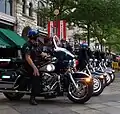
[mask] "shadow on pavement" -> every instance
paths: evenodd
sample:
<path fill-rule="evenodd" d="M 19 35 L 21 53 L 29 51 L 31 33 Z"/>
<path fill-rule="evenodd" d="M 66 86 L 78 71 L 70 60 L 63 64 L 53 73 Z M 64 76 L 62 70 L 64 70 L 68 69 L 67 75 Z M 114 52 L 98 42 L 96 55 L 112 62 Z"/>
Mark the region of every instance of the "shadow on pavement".
<path fill-rule="evenodd" d="M 41 97 L 37 97 L 36 99 L 39 105 L 45 106 L 48 105 L 58 105 L 62 107 L 67 106 L 71 106 L 75 104 L 75 105 L 79 105 L 81 104 L 74 103 L 69 100 L 69 99 L 62 97 L 60 97 L 52 99 L 45 99 Z M 27 105 L 29 104 L 29 95 L 27 98 L 25 95 L 25 97 L 18 101 L 11 101 L 6 98 L 4 98 L 0 99 L 0 105 L 5 104 L 14 106 Z M 90 102 L 83 104 L 80 105 L 88 105 L 89 103 Z"/>

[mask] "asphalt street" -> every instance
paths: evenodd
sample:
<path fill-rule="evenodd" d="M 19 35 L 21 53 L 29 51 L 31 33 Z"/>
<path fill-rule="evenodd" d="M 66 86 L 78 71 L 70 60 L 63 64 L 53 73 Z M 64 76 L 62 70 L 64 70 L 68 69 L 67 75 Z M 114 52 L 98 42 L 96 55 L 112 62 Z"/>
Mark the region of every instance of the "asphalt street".
<path fill-rule="evenodd" d="M 75 104 L 68 100 L 67 97 L 63 97 L 47 100 L 41 98 L 37 98 L 40 105 L 34 106 L 29 105 L 29 96 L 25 96 L 21 101 L 16 101 L 12 102 L 7 99 L 2 95 L 4 94 L 0 94 L 0 114 L 120 114 L 120 73 L 116 73 L 116 78 L 114 82 L 110 86 L 106 87 L 104 91 L 101 95 L 96 97 L 92 97 L 88 102 L 82 105 L 78 104 Z"/>

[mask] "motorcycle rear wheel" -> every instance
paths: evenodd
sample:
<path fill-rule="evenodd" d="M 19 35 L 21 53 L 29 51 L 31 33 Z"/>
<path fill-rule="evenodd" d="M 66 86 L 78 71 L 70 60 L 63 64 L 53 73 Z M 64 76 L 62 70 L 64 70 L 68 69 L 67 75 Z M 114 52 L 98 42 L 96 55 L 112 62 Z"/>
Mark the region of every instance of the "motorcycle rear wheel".
<path fill-rule="evenodd" d="M 12 101 L 15 100 L 19 100 L 25 95 L 22 93 L 7 93 L 5 92 L 3 93 L 5 97 Z"/>

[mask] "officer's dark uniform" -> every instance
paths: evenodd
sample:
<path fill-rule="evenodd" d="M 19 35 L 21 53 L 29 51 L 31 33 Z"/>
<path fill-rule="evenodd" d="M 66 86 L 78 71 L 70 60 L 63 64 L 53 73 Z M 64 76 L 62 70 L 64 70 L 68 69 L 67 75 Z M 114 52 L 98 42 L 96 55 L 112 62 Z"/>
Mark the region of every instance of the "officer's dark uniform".
<path fill-rule="evenodd" d="M 101 59 L 107 60 L 106 59 L 106 54 L 104 52 L 100 52 Z"/>
<path fill-rule="evenodd" d="M 24 64 L 25 69 L 28 73 L 31 78 L 31 82 L 32 86 L 31 96 L 35 96 L 40 93 L 41 90 L 40 85 L 41 85 L 41 81 L 40 76 L 34 76 L 33 73 L 33 69 L 28 63 L 25 58 L 25 54 L 31 55 L 30 56 L 34 63 L 34 60 L 36 60 L 39 53 L 39 56 L 42 52 L 42 49 L 41 48 L 37 48 L 39 47 L 34 45 L 29 41 L 26 43 L 25 43 L 22 49 L 23 54 L 23 58 L 25 61 L 25 66 Z"/>
<path fill-rule="evenodd" d="M 95 59 L 101 60 L 100 51 L 95 51 L 94 54 Z"/>
<path fill-rule="evenodd" d="M 79 66 L 80 70 L 82 70 L 86 67 L 88 60 L 88 58 L 87 49 L 84 48 L 80 48 L 79 53 Z"/>

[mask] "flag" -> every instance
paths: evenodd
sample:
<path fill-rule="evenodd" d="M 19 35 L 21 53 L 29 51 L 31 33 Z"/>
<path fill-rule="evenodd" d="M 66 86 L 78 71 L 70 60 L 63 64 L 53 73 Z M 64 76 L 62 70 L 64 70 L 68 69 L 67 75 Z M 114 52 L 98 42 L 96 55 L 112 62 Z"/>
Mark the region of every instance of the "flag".
<path fill-rule="evenodd" d="M 56 21 L 49 21 L 48 24 L 48 37 L 54 37 L 52 36 L 56 35 L 61 39 L 67 40 L 66 39 L 66 21 L 64 20 L 60 20 Z"/>

